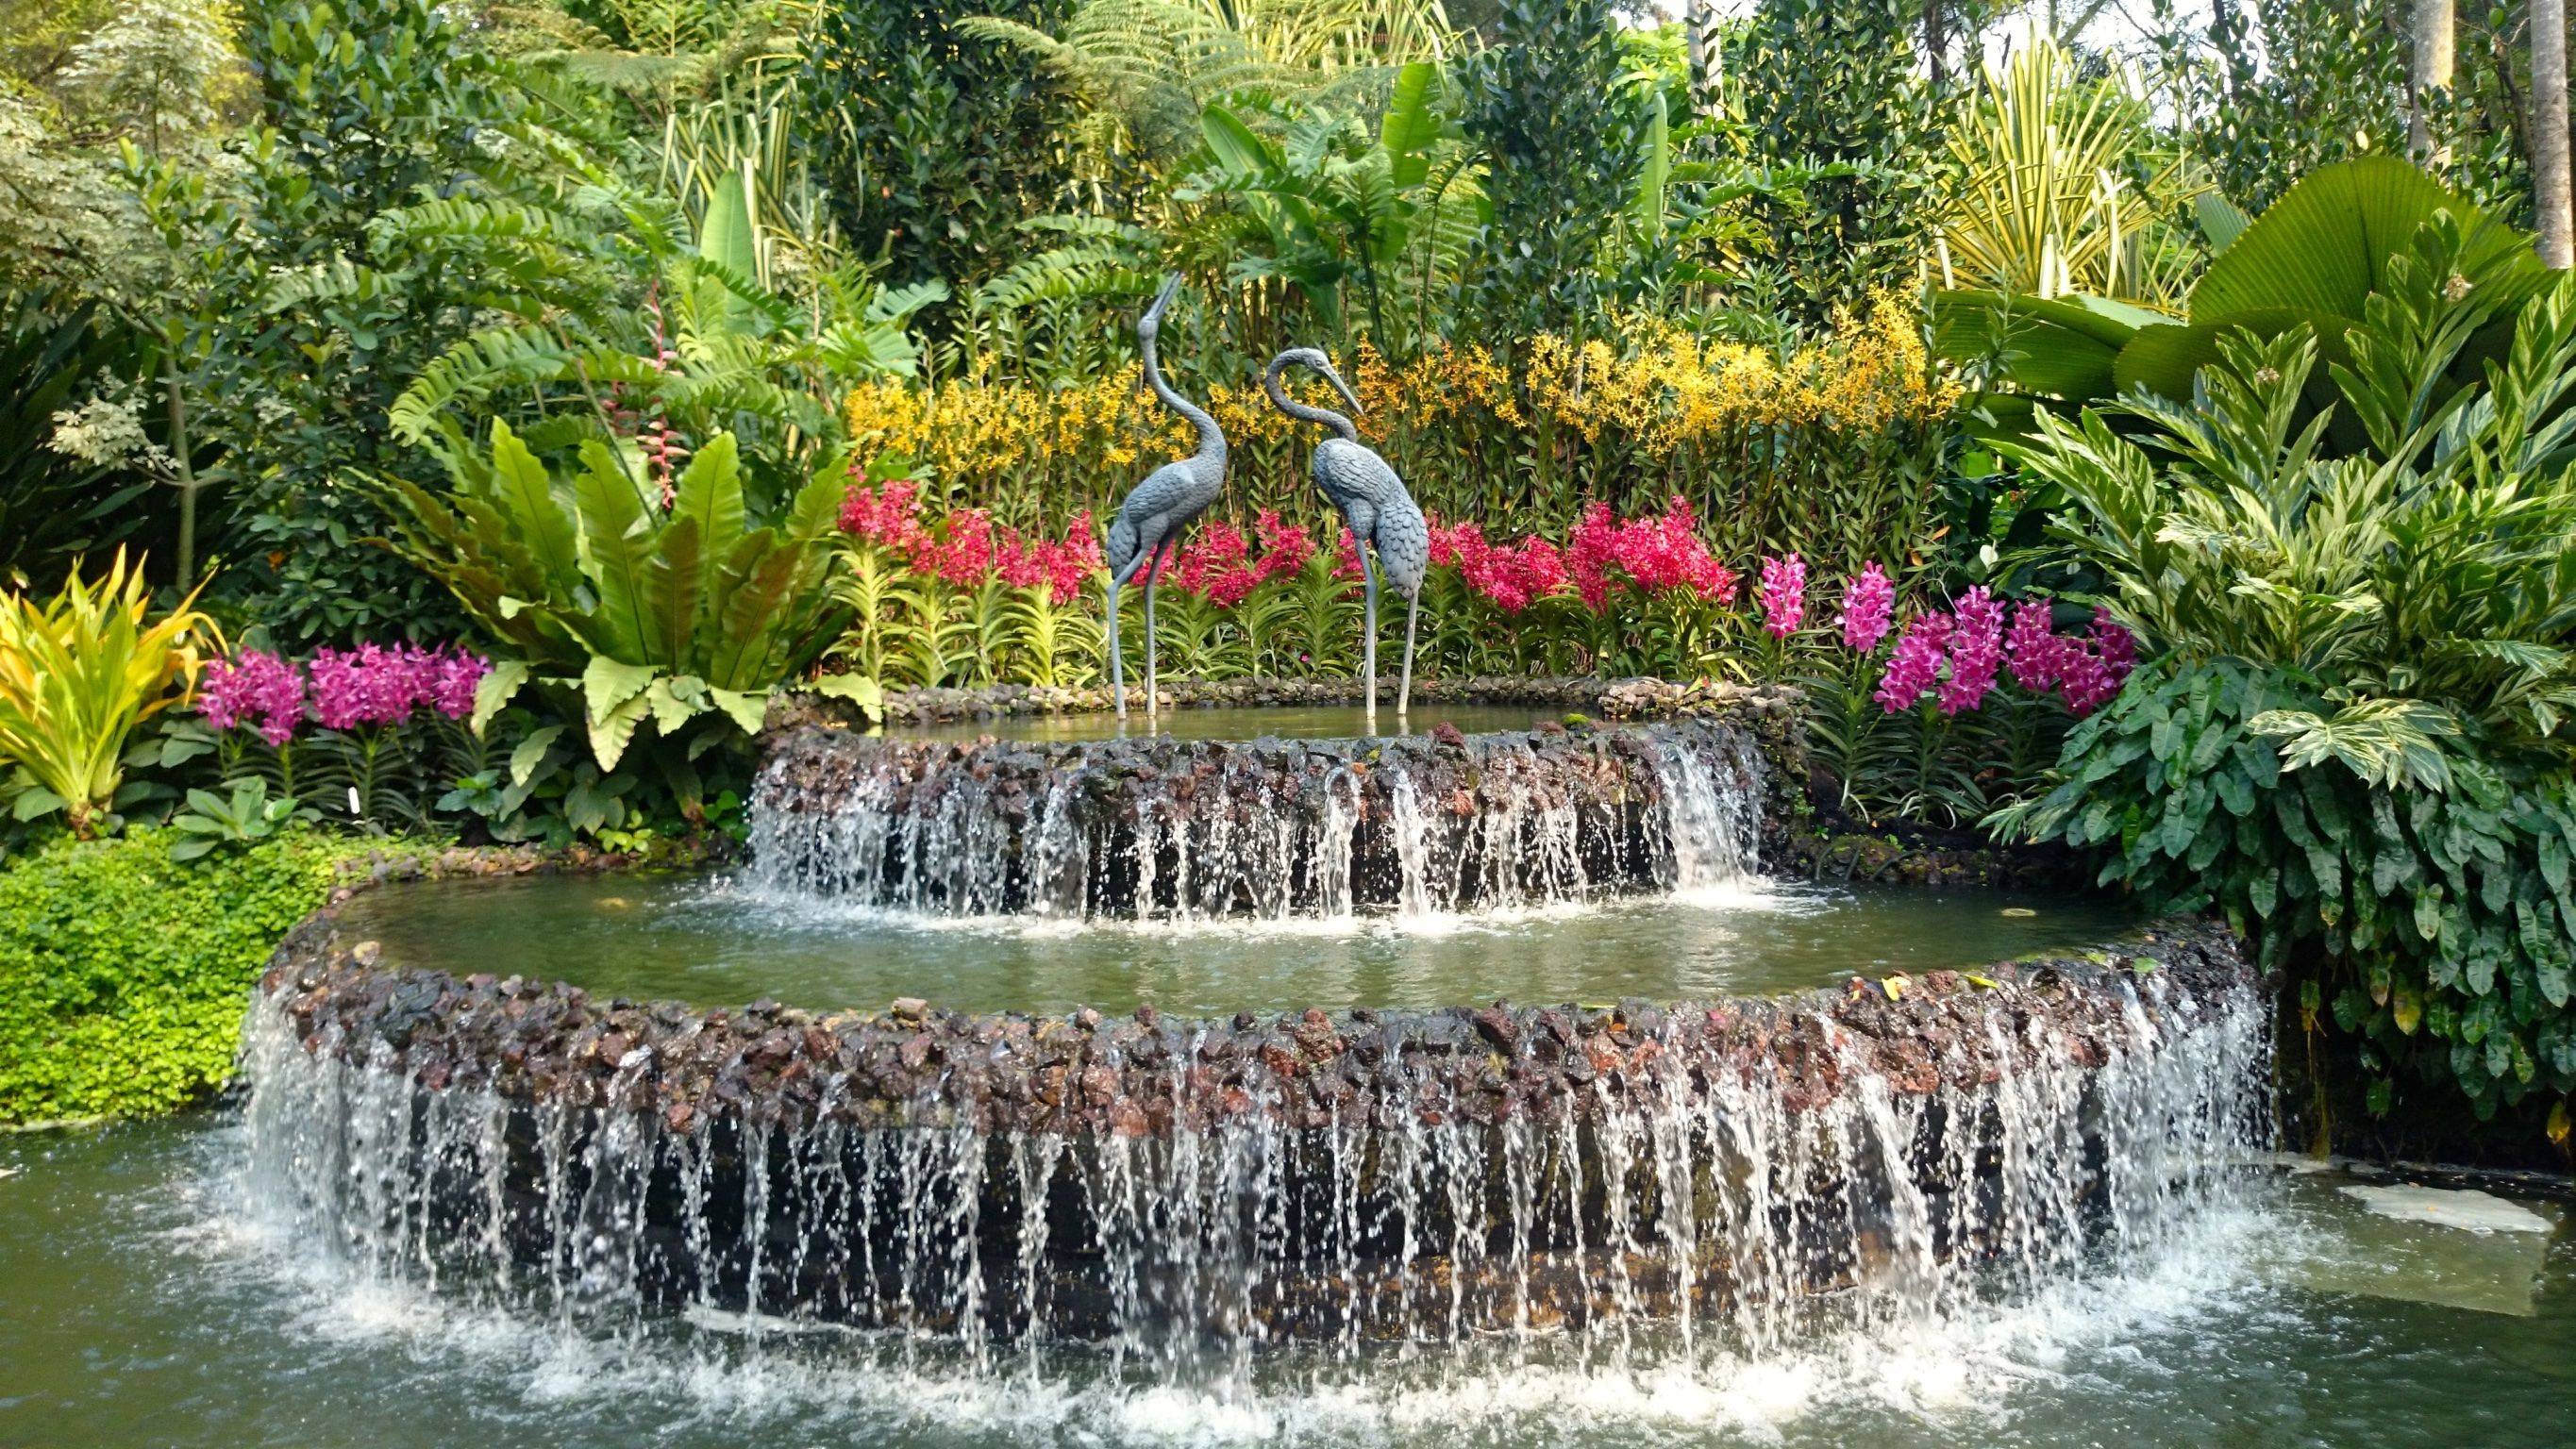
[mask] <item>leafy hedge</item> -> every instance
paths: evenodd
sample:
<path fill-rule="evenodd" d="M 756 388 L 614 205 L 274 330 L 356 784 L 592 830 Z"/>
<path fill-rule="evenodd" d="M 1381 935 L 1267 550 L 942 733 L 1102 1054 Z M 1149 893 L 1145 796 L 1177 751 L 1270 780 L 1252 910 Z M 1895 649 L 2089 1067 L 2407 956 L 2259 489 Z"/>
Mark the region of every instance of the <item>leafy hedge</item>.
<path fill-rule="evenodd" d="M 229 1071 L 250 984 L 284 931 L 322 904 L 345 864 L 382 846 L 301 831 L 192 863 L 173 861 L 174 833 L 151 829 L 92 843 L 63 839 L 0 867 L 0 1123 L 155 1113 L 181 1106 L 216 1086 Z"/>
<path fill-rule="evenodd" d="M 2320 708 L 2321 700 L 2266 672 L 2227 659 L 2202 666 L 2149 665 L 2113 706 L 2069 734 L 2064 781 L 2029 813 L 2039 835 L 2106 853 L 2102 882 L 2127 884 L 2161 910 L 2217 909 L 2260 942 L 2267 965 L 2288 967 L 2311 1025 L 2325 1016 L 2357 1038 L 2375 1112 L 2389 1109 L 2401 1081 L 2456 1082 L 2482 1117 L 2531 1097 L 2576 1093 L 2576 790 L 2562 771 L 2536 771 L 2521 779 L 2454 758 L 2449 790 L 2397 790 L 2367 783 L 2336 757 L 2287 766 L 2267 713 Z"/>

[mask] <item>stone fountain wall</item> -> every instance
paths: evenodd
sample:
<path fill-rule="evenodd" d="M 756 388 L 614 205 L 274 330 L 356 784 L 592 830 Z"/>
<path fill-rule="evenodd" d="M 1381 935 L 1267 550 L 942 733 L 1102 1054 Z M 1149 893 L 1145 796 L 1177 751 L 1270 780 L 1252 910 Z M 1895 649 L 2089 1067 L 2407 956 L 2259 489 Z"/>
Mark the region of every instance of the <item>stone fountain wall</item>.
<path fill-rule="evenodd" d="M 806 724 L 775 734 L 753 800 L 753 883 L 770 892 L 935 914 L 1184 919 L 1330 917 L 1368 911 L 1431 913 L 1548 904 L 1609 892 L 1718 885 L 1747 873 L 1793 809 L 1801 769 L 1792 696 L 1770 691 L 1663 688 L 1653 703 L 1672 717 L 1464 735 L 1444 725 L 1422 735 L 1366 739 L 1190 740 L 1155 734 L 1087 741 L 935 740 Z M 1654 712 L 1617 686 L 1590 682 L 1573 700 Z"/>
<path fill-rule="evenodd" d="M 315 1237 L 387 1272 L 611 1322 L 693 1307 L 951 1334 L 974 1344 L 1076 1334 L 1152 1354 L 1238 1353 L 1272 1340 L 1467 1339 L 1659 1317 L 1697 1323 L 1759 1347 L 1835 1315 L 1885 1314 L 2068 1271 L 2103 1228 L 2124 1248 L 2150 1243 L 2213 1194 L 2263 1136 L 2264 1014 L 2254 974 L 2231 936 L 2203 924 L 2167 924 L 2096 957 L 2039 960 L 1790 998 L 1690 1003 L 1248 1014 L 1218 1021 L 954 1014 L 904 1000 L 883 1011 L 812 1013 L 760 1004 L 734 1012 L 611 1000 L 522 978 L 391 970 L 323 915 L 288 938 L 265 977 L 245 1031 L 253 1173 Z"/>

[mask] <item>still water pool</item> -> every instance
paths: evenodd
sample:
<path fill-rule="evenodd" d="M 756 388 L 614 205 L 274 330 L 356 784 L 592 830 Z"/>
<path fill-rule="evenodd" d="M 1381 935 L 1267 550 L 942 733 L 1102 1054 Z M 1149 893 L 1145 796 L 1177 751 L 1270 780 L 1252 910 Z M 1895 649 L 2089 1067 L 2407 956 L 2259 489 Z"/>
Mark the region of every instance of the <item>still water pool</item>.
<path fill-rule="evenodd" d="M 1444 723 L 1466 734 L 1527 731 L 1547 722 L 1566 722 L 1579 713 L 1562 707 L 1499 704 L 1417 705 L 1401 719 L 1393 711 L 1391 682 L 1387 699 L 1372 718 L 1356 704 L 1176 708 L 1149 715 L 1138 708 L 1123 718 L 1112 712 L 1019 715 L 917 724 L 897 722 L 885 728 L 888 735 L 965 741 L 988 735 L 1012 741 L 1076 742 L 1160 736 L 1189 740 L 1245 741 L 1267 736 L 1290 739 L 1325 740 L 1427 735 Z"/>
<path fill-rule="evenodd" d="M 1697 892 L 1500 914 L 1188 925 L 938 918 L 761 894 L 712 877 L 620 877 L 444 882 L 384 889 L 352 901 L 343 919 L 351 939 L 378 939 L 390 962 L 462 973 L 499 970 L 570 981 L 603 994 L 731 1006 L 765 996 L 794 1006 L 875 1008 L 909 995 L 953 1009 L 1064 1012 L 1082 1005 L 1119 1013 L 1147 1003 L 1187 1018 L 1321 1006 L 1434 1007 L 1508 1000 L 1531 1003 L 1698 999 L 1829 986 L 1852 975 L 1971 968 L 2020 955 L 2094 947 L 2136 924 L 2117 901 L 2029 892 L 1824 887 L 1746 882 Z"/>
<path fill-rule="evenodd" d="M 2150 1261 L 2069 1281 L 2022 1305 L 1976 1305 L 1747 1363 L 1710 1351 L 1673 1355 L 1650 1335 L 1468 1355 L 1416 1346 L 1360 1368 L 1287 1350 L 1199 1382 L 1156 1383 L 1088 1349 L 972 1365 L 952 1349 L 729 1319 L 676 1320 L 631 1337 L 604 1336 L 391 1284 L 275 1230 L 239 1176 L 239 1134 L 223 1115 L 0 1140 L 0 1445 L 299 1447 L 305 1449 L 639 1445 L 716 1449 L 825 1445 L 1758 1445 L 1933 1449 L 1961 1446 L 2334 1446 L 2338 1449 L 2563 1446 L 2576 1439 L 2576 1241 L 2567 1232 L 2476 1235 L 2374 1218 L 2332 1176 L 2262 1170 L 2252 1190 Z"/>

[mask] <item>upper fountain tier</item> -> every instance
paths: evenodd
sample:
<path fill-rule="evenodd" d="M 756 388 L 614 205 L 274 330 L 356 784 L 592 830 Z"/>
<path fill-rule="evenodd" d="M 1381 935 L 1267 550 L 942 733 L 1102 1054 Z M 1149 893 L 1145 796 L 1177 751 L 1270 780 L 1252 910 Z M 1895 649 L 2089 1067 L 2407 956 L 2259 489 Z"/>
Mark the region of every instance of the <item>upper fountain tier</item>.
<path fill-rule="evenodd" d="M 1527 707 L 1507 718 L 1490 707 L 1431 722 L 1425 734 L 1373 735 L 1314 709 L 1228 709 L 1225 731 L 1191 729 L 1205 719 L 1177 716 L 1179 732 L 1051 739 L 870 734 L 808 726 L 779 736 L 754 792 L 752 882 L 764 889 L 935 914 L 1182 919 L 1332 917 L 1382 910 L 1426 914 L 1538 905 L 1619 891 L 1720 885 L 1753 869 L 1774 779 L 1796 777 L 1765 760 L 1761 724 L 1780 715 L 1780 701 L 1748 691 L 1701 701 L 1697 712 L 1649 722 L 1569 726 Z"/>

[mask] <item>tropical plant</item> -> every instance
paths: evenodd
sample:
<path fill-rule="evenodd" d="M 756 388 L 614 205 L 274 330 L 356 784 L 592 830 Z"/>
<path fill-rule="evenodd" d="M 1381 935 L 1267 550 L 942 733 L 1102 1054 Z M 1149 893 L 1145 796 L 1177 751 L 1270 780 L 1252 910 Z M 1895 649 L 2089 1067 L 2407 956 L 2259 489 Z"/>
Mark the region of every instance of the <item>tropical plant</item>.
<path fill-rule="evenodd" d="M 174 862 L 195 860 L 226 846 L 245 846 L 270 838 L 297 818 L 301 806 L 294 797 L 269 798 L 267 782 L 254 778 L 233 783 L 228 795 L 202 789 L 191 789 L 186 794 L 187 810 L 174 816 L 169 824 L 175 837 L 169 853 Z"/>
<path fill-rule="evenodd" d="M 1497 41 L 1465 67 L 1460 120 L 1484 158 L 1491 212 L 1477 255 L 1476 311 L 1486 334 L 1518 339 L 1548 330 L 1585 331 L 1601 303 L 1599 268 L 1603 247 L 1617 232 L 1639 152 L 1633 140 L 1638 118 L 1627 104 L 1634 96 L 1617 85 L 1622 60 L 1610 0 L 1501 0 L 1496 15 Z"/>
<path fill-rule="evenodd" d="M 391 404 L 426 366 L 501 313 L 593 318 L 632 306 L 607 263 L 624 226 L 561 224 L 616 139 L 583 132 L 595 114 L 527 68 L 485 48 L 461 11 L 424 0 L 292 0 L 265 8 L 244 34 L 262 126 L 238 144 L 237 185 L 209 192 L 226 231 L 198 243 L 172 245 L 183 283 L 209 278 L 204 346 L 182 355 L 210 470 L 201 481 L 222 491 L 214 549 L 228 562 L 210 598 L 260 617 L 277 642 L 291 646 L 416 630 L 416 637 L 451 636 L 457 623 L 438 590 L 417 572 L 352 544 L 382 526 L 366 490 L 344 486 L 350 473 L 398 472 L 427 481 L 437 469 L 387 429 Z M 409 236 L 391 218 L 426 205 L 511 216 L 522 224 L 508 237 Z"/>
<path fill-rule="evenodd" d="M 2241 331 L 2270 338 L 2304 325 L 2332 361 L 2343 359 L 2345 333 L 2362 320 L 2364 305 L 2387 281 L 2392 261 L 2437 214 L 2449 213 L 2468 240 L 2460 265 L 2485 277 L 2501 316 L 2549 279 L 2524 238 L 2402 160 L 2381 156 L 2344 162 L 2312 172 L 2222 249 L 2187 296 L 2185 319 L 2179 322 L 2114 299 L 2075 293 L 2046 297 L 1967 289 L 1937 292 L 1932 300 L 1936 348 L 1954 362 L 1985 369 L 2020 393 L 2076 404 L 2144 388 L 2171 400 L 2188 399 L 2199 370 L 2217 358 L 2220 337 Z M 2501 332 L 2481 338 L 2472 359 L 2502 350 Z"/>
<path fill-rule="evenodd" d="M 57 316 L 49 296 L 0 292 L 0 574 L 22 587 L 51 587 L 73 554 L 125 541 L 151 521 L 144 510 L 131 507 L 152 484 L 127 472 L 126 461 L 152 447 L 141 423 L 125 400 L 85 395 L 100 377 L 131 373 L 139 361 L 137 338 L 94 304 L 77 302 Z"/>
<path fill-rule="evenodd" d="M 1813 183 L 1789 192 L 1766 191 L 1749 198 L 1752 218 L 1767 234 L 1753 255 L 1776 276 L 1778 303 L 1800 321 L 1815 324 L 1885 288 L 1911 284 L 1928 252 L 1924 238 L 1935 160 L 1941 153 L 1943 55 L 1922 43 L 1962 7 L 1916 0 L 1767 0 L 1752 11 L 1735 55 L 1729 85 L 1744 118 L 1750 151 L 1763 162 L 1805 167 Z"/>
<path fill-rule="evenodd" d="M 581 469 L 568 479 L 556 479 L 505 423 L 494 421 L 488 454 L 451 453 L 452 492 L 441 494 L 400 479 L 388 480 L 384 493 L 395 520 L 389 546 L 447 586 L 469 618 L 517 657 L 499 662 L 483 683 L 474 715 L 479 726 L 533 678 L 553 678 L 578 689 L 592 752 L 602 769 L 613 769 L 646 723 L 664 740 L 677 743 L 694 720 L 711 715 L 748 733 L 759 730 L 768 691 L 812 662 L 832 639 L 827 607 L 831 536 L 842 497 L 838 467 L 812 480 L 782 509 L 755 524 L 731 434 L 708 438 L 663 492 L 641 483 L 597 439 L 583 443 Z"/>
<path fill-rule="evenodd" d="M 839 232 L 862 257 L 885 258 L 896 267 L 887 280 L 896 287 L 937 279 L 962 293 L 1006 266 L 1015 228 L 1028 217 L 1064 209 L 1073 167 L 1068 141 L 1079 115 L 1075 103 L 1019 48 L 969 35 L 959 27 L 958 7 L 947 0 L 879 0 L 867 5 L 821 5 L 805 43 L 795 93 L 803 135 L 839 209 Z M 1069 0 L 1009 0 L 980 6 L 984 12 L 1050 31 L 1072 12 Z"/>
<path fill-rule="evenodd" d="M 2201 192 L 2186 179 L 2186 160 L 2176 151 L 2157 155 L 2149 106 L 2126 71 L 2090 78 L 2079 76 L 2073 56 L 2036 32 L 2000 66 L 1990 62 L 1947 140 L 1953 171 L 1941 198 L 1934 244 L 1942 285 L 2048 299 L 2076 293 L 2163 308 L 2179 302 L 2194 254 L 2177 241 L 2182 210 Z"/>
<path fill-rule="evenodd" d="M 2222 337 L 2188 407 L 2145 395 L 2071 422 L 2043 415 L 2017 457 L 2072 500 L 2057 537 L 2105 582 L 2106 602 L 2153 656 L 2141 682 L 2066 739 L 2052 791 L 1993 822 L 2000 829 L 2102 850 L 2104 875 L 2167 909 L 2217 908 L 2297 975 L 2305 1020 L 2349 1033 L 2377 1109 L 2390 1105 L 2400 1074 L 2456 1082 L 2483 1115 L 2535 1091 L 2576 1091 L 2576 909 L 2567 861 L 2576 854 L 2576 561 L 2576 489 L 2564 453 L 2576 425 L 2576 283 L 2559 277 L 2534 297 L 2519 283 L 2524 256 L 2493 251 L 2484 233 L 2447 214 L 2401 245 L 2321 381 L 2322 342 L 2303 325 L 2275 338 Z M 2453 384 L 2499 322 L 2513 340 L 2465 389 Z M 2341 411 L 2362 444 L 2338 456 L 2323 445 Z M 2135 428 L 2125 437 L 2103 415 L 2115 411 Z"/>
<path fill-rule="evenodd" d="M 1219 5 L 1196 0 L 1078 0 L 1057 34 L 1005 16 L 974 16 L 957 21 L 960 32 L 1026 51 L 1078 99 L 1085 113 L 1078 131 L 1088 173 L 1107 176 L 1119 152 L 1140 151 L 1148 158 L 1172 162 L 1195 145 L 1201 109 L 1223 98 L 1258 95 L 1282 102 L 1334 97 L 1372 67 L 1439 58 L 1449 39 L 1437 0 L 1245 0 Z"/>
<path fill-rule="evenodd" d="M 75 836 L 95 836 L 103 813 L 119 804 L 127 740 L 137 725 L 187 698 L 215 632 L 191 595 L 156 619 L 138 558 L 131 565 L 121 548 L 105 573 L 92 581 L 76 569 L 57 594 L 42 602 L 13 591 L 0 595 L 0 756 L 35 782 L 17 796 L 15 813 L 22 821 L 60 809 Z"/>
<path fill-rule="evenodd" d="M 825 275 L 802 306 L 757 281 L 771 254 L 753 172 L 741 169 L 712 179 L 693 227 L 667 199 L 622 189 L 603 172 L 590 189 L 592 204 L 628 221 L 649 282 L 633 310 L 599 311 L 584 323 L 551 306 L 478 329 L 427 365 L 391 405 L 387 420 L 395 436 L 445 455 L 465 448 L 480 416 L 510 417 L 548 454 L 569 454 L 580 441 L 599 441 L 637 473 L 650 472 L 667 490 L 669 473 L 691 448 L 722 431 L 744 440 L 764 490 L 792 490 L 833 443 L 836 419 L 824 397 L 856 381 L 911 374 L 917 355 L 904 327 L 914 312 L 945 294 L 935 283 L 892 293 L 867 284 L 843 292 Z M 385 217 L 382 229 L 418 247 L 469 240 L 553 248 L 544 238 L 579 222 L 525 209 L 429 202 Z"/>
<path fill-rule="evenodd" d="M 1398 71 L 1386 109 L 1376 131 L 1326 109 L 1283 118 L 1285 138 L 1273 142 L 1234 110 L 1211 104 L 1201 116 L 1207 160 L 1183 178 L 1176 194 L 1183 200 L 1224 198 L 1244 221 L 1228 276 L 1239 283 L 1274 279 L 1294 284 L 1324 328 L 1344 332 L 1347 294 L 1355 283 L 1362 314 L 1381 348 L 1394 348 L 1388 316 L 1403 316 L 1414 299 L 1424 305 L 1460 271 L 1483 210 L 1483 193 L 1451 126 L 1434 109 L 1437 70 L 1417 61 Z"/>

